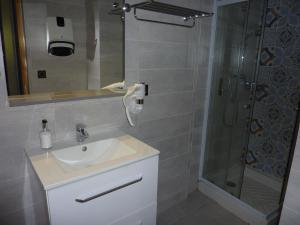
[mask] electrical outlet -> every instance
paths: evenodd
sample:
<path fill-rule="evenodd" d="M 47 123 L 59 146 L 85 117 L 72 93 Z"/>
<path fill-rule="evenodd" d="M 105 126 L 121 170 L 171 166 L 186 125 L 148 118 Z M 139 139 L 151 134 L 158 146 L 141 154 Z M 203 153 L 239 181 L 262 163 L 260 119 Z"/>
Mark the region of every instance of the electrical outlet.
<path fill-rule="evenodd" d="M 46 71 L 47 70 L 39 70 L 38 69 L 37 74 L 38 79 L 46 79 L 47 78 Z"/>

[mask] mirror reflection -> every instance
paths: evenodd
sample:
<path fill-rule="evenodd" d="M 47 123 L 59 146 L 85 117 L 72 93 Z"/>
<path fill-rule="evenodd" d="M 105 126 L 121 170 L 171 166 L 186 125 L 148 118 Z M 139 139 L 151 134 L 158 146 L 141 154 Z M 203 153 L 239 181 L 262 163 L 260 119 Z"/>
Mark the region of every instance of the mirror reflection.
<path fill-rule="evenodd" d="M 41 93 L 92 90 L 98 90 L 114 83 L 124 81 L 124 22 L 120 15 L 115 15 L 110 13 L 114 5 L 123 4 L 121 0 L 13 0 L 1 0 L 1 14 L 2 38 L 7 80 L 7 87 L 9 96 L 16 95 L 24 95 Z"/>

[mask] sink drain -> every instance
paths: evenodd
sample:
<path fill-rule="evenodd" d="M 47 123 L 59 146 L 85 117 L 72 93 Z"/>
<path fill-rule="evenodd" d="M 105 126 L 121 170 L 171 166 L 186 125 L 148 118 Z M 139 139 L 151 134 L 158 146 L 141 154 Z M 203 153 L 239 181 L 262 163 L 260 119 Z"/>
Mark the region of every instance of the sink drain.
<path fill-rule="evenodd" d="M 87 151 L 87 146 L 83 146 L 82 149 L 83 152 Z"/>

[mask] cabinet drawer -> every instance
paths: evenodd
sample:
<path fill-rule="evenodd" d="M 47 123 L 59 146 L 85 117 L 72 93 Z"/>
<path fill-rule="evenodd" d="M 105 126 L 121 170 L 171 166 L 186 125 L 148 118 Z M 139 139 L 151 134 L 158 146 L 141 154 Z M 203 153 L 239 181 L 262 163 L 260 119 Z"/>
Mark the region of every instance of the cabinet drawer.
<path fill-rule="evenodd" d="M 119 219 L 119 220 L 114 222 L 111 224 L 109 225 L 156 225 L 156 211 L 157 205 L 156 203 L 135 212 L 131 214 L 124 218 Z"/>
<path fill-rule="evenodd" d="M 48 203 L 51 225 L 66 225 L 70 224 L 75 225 L 107 225 L 119 218 L 125 217 L 133 212 L 153 203 L 157 201 L 157 184 L 158 162 L 158 155 L 114 170 L 91 177 L 50 190 L 47 193 Z"/>

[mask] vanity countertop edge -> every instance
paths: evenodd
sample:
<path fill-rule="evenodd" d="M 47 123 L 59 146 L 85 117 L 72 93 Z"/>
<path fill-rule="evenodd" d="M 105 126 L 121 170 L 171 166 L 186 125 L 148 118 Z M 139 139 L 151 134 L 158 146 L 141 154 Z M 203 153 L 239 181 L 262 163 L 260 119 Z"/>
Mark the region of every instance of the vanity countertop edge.
<path fill-rule="evenodd" d="M 108 161 L 106 162 L 79 168 L 70 166 L 64 165 L 56 159 L 51 153 L 51 151 L 40 151 L 40 154 L 30 154 L 30 151 L 25 151 L 30 162 L 43 187 L 45 191 L 55 188 L 71 183 L 94 176 L 140 161 L 148 158 L 157 156 L 161 153 L 154 148 L 135 138 L 129 135 L 125 134 L 117 137 L 115 137 L 130 147 L 135 149 L 136 153 L 132 155 L 128 156 L 115 160 Z"/>

